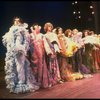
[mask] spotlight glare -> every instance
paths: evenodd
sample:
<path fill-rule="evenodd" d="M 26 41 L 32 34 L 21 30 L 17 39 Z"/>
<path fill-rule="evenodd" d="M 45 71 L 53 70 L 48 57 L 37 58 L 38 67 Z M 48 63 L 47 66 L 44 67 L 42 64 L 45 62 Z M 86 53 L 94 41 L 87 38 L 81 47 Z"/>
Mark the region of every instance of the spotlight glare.
<path fill-rule="evenodd" d="M 93 8 L 93 6 L 90 6 L 90 8 Z"/>
<path fill-rule="evenodd" d="M 81 17 L 82 16 L 77 17 L 80 19 Z"/>
<path fill-rule="evenodd" d="M 80 14 L 80 11 L 77 12 Z"/>
<path fill-rule="evenodd" d="M 75 4 L 77 4 L 77 1 L 75 1 Z"/>
<path fill-rule="evenodd" d="M 91 13 L 94 14 L 94 12 Z"/>
<path fill-rule="evenodd" d="M 75 12 L 74 10 L 73 14 L 77 13 Z"/>

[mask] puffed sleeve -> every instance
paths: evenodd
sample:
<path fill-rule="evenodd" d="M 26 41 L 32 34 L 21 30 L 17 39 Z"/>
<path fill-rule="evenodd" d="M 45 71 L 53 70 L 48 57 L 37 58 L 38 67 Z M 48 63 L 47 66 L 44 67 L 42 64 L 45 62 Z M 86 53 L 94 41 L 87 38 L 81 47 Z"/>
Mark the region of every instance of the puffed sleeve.
<path fill-rule="evenodd" d="M 49 45 L 45 37 L 46 36 L 43 36 L 44 46 L 45 50 L 47 54 L 47 55 L 52 54 L 52 50 L 51 50 Z"/>

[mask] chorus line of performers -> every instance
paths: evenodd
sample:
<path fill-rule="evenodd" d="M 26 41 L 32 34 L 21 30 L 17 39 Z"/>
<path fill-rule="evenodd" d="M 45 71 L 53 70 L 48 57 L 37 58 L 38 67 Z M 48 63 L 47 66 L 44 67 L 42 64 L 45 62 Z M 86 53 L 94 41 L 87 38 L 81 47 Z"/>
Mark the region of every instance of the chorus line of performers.
<path fill-rule="evenodd" d="M 5 79 L 7 87 L 10 91 L 10 92 L 17 93 L 33 92 L 40 89 L 41 88 L 49 88 L 59 83 L 63 83 L 67 81 L 74 81 L 78 79 L 88 78 L 94 76 L 92 74 L 96 72 L 100 69 L 100 35 L 97 35 L 92 32 L 94 31 L 85 30 L 84 32 L 80 32 L 76 29 L 70 30 L 72 29 L 67 29 L 64 33 L 62 28 L 58 27 L 54 29 L 52 24 L 49 22 L 45 23 L 44 28 L 45 34 L 41 33 L 41 26 L 38 25 L 40 24 L 33 24 L 30 29 L 31 31 L 31 34 L 27 28 L 28 28 L 28 24 L 22 22 L 22 21 L 19 17 L 16 17 L 13 24 L 10 28 L 8 32 L 3 36 L 2 37 L 2 41 L 7 50 L 6 54 L 4 70 L 5 70 Z"/>

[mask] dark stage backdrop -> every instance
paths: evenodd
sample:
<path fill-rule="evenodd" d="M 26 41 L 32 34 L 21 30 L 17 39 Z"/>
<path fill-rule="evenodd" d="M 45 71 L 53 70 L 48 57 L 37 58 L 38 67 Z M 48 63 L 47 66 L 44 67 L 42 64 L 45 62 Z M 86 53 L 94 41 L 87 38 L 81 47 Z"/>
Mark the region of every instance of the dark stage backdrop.
<path fill-rule="evenodd" d="M 2 41 L 2 37 L 9 29 L 9 28 L 12 24 L 13 17 L 18 16 L 22 18 L 24 22 L 28 23 L 29 25 L 29 27 L 34 23 L 36 22 L 40 24 L 42 27 L 42 28 L 41 32 L 44 33 L 43 27 L 46 22 L 51 22 L 54 26 L 54 28 L 58 26 L 62 27 L 64 30 L 65 32 L 65 29 L 69 28 L 73 29 L 74 28 L 78 28 L 79 30 L 83 28 L 87 28 L 88 23 L 87 20 L 88 14 L 87 10 L 88 2 L 81 1 L 83 2 L 80 5 L 81 8 L 80 8 L 82 15 L 85 18 L 82 21 L 77 23 L 77 25 L 73 22 L 76 20 L 73 20 L 73 12 L 72 1 L 0 1 L 0 60 L 1 58 L 4 59 L 5 57 L 6 49 L 2 44 L 1 39 Z M 97 3 L 98 9 L 97 8 L 98 12 L 100 7 L 100 2 Z M 100 22 L 100 13 L 98 13 L 98 16 Z"/>
<path fill-rule="evenodd" d="M 72 2 L 68 1 L 46 1 L 48 2 L 44 1 L 1 1 L 0 4 L 0 14 L 1 12 L 0 16 L 0 41 L 2 38 L 2 34 L 3 36 L 9 29 L 9 28 L 12 24 L 13 17 L 18 16 L 22 18 L 24 22 L 28 23 L 29 24 L 29 28 L 33 23 L 38 22 L 42 27 L 42 28 L 41 32 L 44 33 L 43 27 L 46 22 L 50 22 L 53 23 L 54 27 L 60 26 L 65 30 L 67 28 L 73 27 L 71 26 L 72 12 Z M 5 57 L 5 54 L 6 50 L 4 46 L 2 45 L 1 40 L 0 42 L 0 57 Z"/>

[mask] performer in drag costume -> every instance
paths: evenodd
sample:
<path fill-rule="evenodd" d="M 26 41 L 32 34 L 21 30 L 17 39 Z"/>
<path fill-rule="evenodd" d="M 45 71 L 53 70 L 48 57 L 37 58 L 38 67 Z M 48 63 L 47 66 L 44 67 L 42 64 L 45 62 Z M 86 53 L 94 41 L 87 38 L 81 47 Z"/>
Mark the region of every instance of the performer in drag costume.
<path fill-rule="evenodd" d="M 66 55 L 67 51 L 66 53 L 67 49 L 67 45 L 68 47 L 65 35 L 63 33 L 63 29 L 61 27 L 57 27 L 55 33 L 57 34 L 59 42 L 61 46 L 61 48 L 60 52 L 57 56 L 60 69 L 60 73 L 62 80 L 67 81 L 75 80 L 74 79 L 72 75 L 72 67 L 71 69 L 72 66 L 67 63 L 67 53 Z"/>
<path fill-rule="evenodd" d="M 47 53 L 47 54 L 51 53 L 51 50 L 48 43 L 47 42 L 44 35 L 41 33 L 40 34 L 41 26 L 39 26 L 36 22 L 31 28 L 32 33 L 31 34 L 31 43 L 30 45 L 31 49 L 30 47 L 31 53 L 31 61 L 30 59 L 31 63 L 31 66 L 37 82 L 41 88 L 45 88 L 49 87 L 50 82 L 50 78 L 49 73 L 46 62 L 46 58 L 45 54 Z M 33 52 L 32 50 L 33 47 Z"/>
<path fill-rule="evenodd" d="M 53 31 L 52 33 L 53 27 L 53 25 L 52 24 L 48 22 L 48 24 L 47 22 L 44 26 L 44 31 L 46 32 L 45 36 L 47 41 L 49 45 L 51 50 L 51 54 L 47 55 L 47 60 L 46 58 L 47 62 L 46 60 L 48 68 L 50 73 L 50 77 L 52 78 L 51 85 L 51 86 L 57 84 L 58 83 L 62 83 L 60 74 L 59 67 L 57 59 L 57 53 L 60 52 L 61 47 L 57 36 Z"/>
<path fill-rule="evenodd" d="M 94 64 L 96 68 L 96 71 L 97 73 L 100 68 L 100 60 L 99 62 L 100 55 L 100 51 L 99 44 L 100 46 L 98 35 L 93 32 L 95 31 L 90 31 L 89 35 L 90 34 L 93 36 L 95 40 L 93 40 L 97 43 L 94 44 L 94 49 L 93 47 L 92 53 Z"/>
<path fill-rule="evenodd" d="M 37 84 L 32 72 L 32 68 L 31 70 L 30 65 L 29 60 L 28 62 L 26 55 L 27 57 L 27 52 L 29 48 L 29 40 L 28 35 L 29 37 L 28 33 L 29 34 L 27 29 L 26 29 L 28 26 L 28 24 L 22 23 L 20 18 L 16 17 L 14 20 L 14 24 L 10 27 L 9 32 L 8 32 L 4 35 L 2 40 L 3 44 L 7 49 L 7 51 L 5 61 L 5 67 L 4 65 L 5 71 L 5 75 L 6 73 L 5 79 L 7 86 L 7 88 L 11 91 L 9 92 L 18 93 L 30 92 L 28 91 L 34 92 L 34 91 L 39 89 L 39 86 L 35 85 Z"/>
<path fill-rule="evenodd" d="M 74 30 L 76 34 L 73 34 L 71 29 L 67 29 L 65 32 L 66 39 L 68 46 L 67 50 L 67 54 L 69 54 L 71 55 L 68 55 L 67 60 L 68 63 L 72 65 L 72 68 L 74 72 L 74 77 L 75 75 L 76 79 L 80 79 L 84 77 L 85 76 L 83 75 L 88 76 L 86 75 L 90 73 L 89 69 L 87 69 L 87 67 L 82 63 L 83 49 L 84 44 L 82 40 L 82 32 L 78 32 L 78 30 L 76 29 Z M 75 40 L 74 42 L 73 40 L 73 35 Z M 75 72 L 77 71 L 75 69 L 79 70 L 79 72 Z M 77 59 L 80 59 L 79 65 L 78 62 L 79 60 Z"/>
<path fill-rule="evenodd" d="M 84 61 L 84 64 L 87 65 L 88 68 L 90 69 L 91 73 L 95 73 L 96 71 L 95 63 L 94 62 L 94 57 L 93 59 L 94 55 L 93 57 L 93 51 L 95 47 L 95 44 L 99 44 L 97 42 L 97 40 L 94 36 L 89 33 L 87 33 L 89 34 L 85 37 L 83 39 L 85 46 Z"/>
<path fill-rule="evenodd" d="M 62 50 L 61 48 L 60 52 L 58 56 L 58 60 L 60 67 L 60 72 L 62 79 L 66 81 L 67 80 L 68 81 L 72 81 L 83 78 L 83 76 L 82 75 L 78 73 L 74 73 L 73 68 L 72 70 L 72 66 L 70 63 L 69 65 L 67 61 L 68 57 L 69 57 L 73 55 L 77 50 L 77 48 L 75 44 L 76 43 L 74 43 L 65 36 L 61 27 L 57 27 L 56 29 L 56 33 L 58 37 L 59 41 L 61 45 Z"/>

